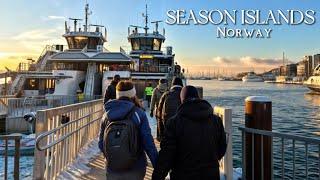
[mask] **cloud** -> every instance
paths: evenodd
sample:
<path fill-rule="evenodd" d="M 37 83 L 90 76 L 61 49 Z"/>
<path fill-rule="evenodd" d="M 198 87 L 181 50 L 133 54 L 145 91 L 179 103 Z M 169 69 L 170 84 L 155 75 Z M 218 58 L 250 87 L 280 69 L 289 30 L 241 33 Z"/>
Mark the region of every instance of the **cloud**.
<path fill-rule="evenodd" d="M 59 16 L 51 15 L 46 18 L 49 20 L 65 20 L 65 17 L 63 16 Z"/>
<path fill-rule="evenodd" d="M 267 67 L 276 67 L 282 65 L 283 62 L 282 59 L 277 59 L 263 58 L 259 58 L 247 56 L 242 57 L 238 58 L 234 58 L 220 57 L 219 56 L 212 59 L 213 65 L 213 66 L 232 67 L 243 67 L 241 68 L 250 67 L 258 67 L 262 68 Z"/>

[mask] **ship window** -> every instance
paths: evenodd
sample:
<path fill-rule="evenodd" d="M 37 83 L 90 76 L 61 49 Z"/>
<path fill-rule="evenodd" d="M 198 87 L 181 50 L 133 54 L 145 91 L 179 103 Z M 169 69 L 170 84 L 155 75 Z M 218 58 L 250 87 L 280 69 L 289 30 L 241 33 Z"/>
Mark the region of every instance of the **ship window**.
<path fill-rule="evenodd" d="M 139 39 L 133 39 L 131 40 L 132 44 L 132 50 L 139 50 L 140 48 L 140 46 Z"/>
<path fill-rule="evenodd" d="M 160 51 L 161 45 L 161 40 L 157 39 L 154 39 L 153 42 L 153 50 L 158 51 Z"/>
<path fill-rule="evenodd" d="M 73 48 L 78 49 L 82 49 L 87 45 L 88 39 L 89 38 L 85 37 L 80 36 L 78 37 L 74 37 L 75 47 Z"/>
<path fill-rule="evenodd" d="M 97 48 L 98 43 L 99 45 L 99 39 L 97 38 L 89 38 L 88 41 L 88 49 L 92 49 L 96 50 Z"/>
<path fill-rule="evenodd" d="M 152 40 L 154 39 L 146 38 L 141 38 L 140 40 L 141 50 L 152 50 L 153 43 Z"/>

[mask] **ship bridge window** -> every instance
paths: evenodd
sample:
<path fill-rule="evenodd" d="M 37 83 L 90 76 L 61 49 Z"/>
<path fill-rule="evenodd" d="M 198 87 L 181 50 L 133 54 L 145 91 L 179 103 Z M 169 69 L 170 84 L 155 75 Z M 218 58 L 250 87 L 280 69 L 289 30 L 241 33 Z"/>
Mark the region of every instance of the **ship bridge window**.
<path fill-rule="evenodd" d="M 75 49 L 82 49 L 86 46 L 88 42 L 88 38 L 87 37 L 83 37 L 79 36 L 80 37 L 74 37 L 75 47 Z"/>
<path fill-rule="evenodd" d="M 139 39 L 132 39 L 131 42 L 132 46 L 132 50 L 139 50 L 140 48 L 140 46 Z"/>
<path fill-rule="evenodd" d="M 88 41 L 88 49 L 95 49 L 96 50 L 97 49 L 97 45 L 101 44 L 102 46 L 102 44 L 99 38 L 89 38 Z"/>
<path fill-rule="evenodd" d="M 154 39 L 153 42 L 153 50 L 156 51 L 160 51 L 161 45 L 161 40 L 157 39 Z"/>
<path fill-rule="evenodd" d="M 140 41 L 141 50 L 152 50 L 152 48 L 153 44 L 152 39 L 146 38 L 141 38 Z"/>

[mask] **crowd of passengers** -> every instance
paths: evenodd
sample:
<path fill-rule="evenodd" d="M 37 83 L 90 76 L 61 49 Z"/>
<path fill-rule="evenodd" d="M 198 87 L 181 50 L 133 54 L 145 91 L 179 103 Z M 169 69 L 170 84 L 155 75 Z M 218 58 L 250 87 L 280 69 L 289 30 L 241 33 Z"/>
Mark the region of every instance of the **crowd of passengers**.
<path fill-rule="evenodd" d="M 157 130 L 156 141 L 160 141 L 160 148 L 159 152 L 157 151 L 151 131 L 148 118 L 145 111 L 136 95 L 136 91 L 134 85 L 131 81 L 121 81 L 119 75 L 116 75 L 106 90 L 105 94 L 104 103 L 105 113 L 102 121 L 99 138 L 99 147 L 106 159 L 106 174 L 107 180 L 143 180 L 146 174 L 147 160 L 148 156 L 154 169 L 152 175 L 152 180 L 164 180 L 170 176 L 171 180 L 220 180 L 219 166 L 219 162 L 224 155 L 227 147 L 226 141 L 226 137 L 222 121 L 219 117 L 213 114 L 213 109 L 207 101 L 200 98 L 197 89 L 192 86 L 187 86 L 183 87 L 183 81 L 179 78 L 174 78 L 170 83 L 165 79 L 161 79 L 157 87 L 153 89 L 150 106 L 150 117 L 155 117 L 157 121 Z"/>

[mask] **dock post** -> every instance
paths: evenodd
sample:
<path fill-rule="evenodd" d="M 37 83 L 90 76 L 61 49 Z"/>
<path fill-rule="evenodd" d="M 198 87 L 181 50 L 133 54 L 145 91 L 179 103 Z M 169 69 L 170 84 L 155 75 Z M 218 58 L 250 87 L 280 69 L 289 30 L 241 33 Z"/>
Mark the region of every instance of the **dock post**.
<path fill-rule="evenodd" d="M 271 137 L 267 137 L 262 135 L 256 135 L 249 133 L 245 133 L 245 159 L 245 173 L 245 179 L 250 180 L 259 179 L 268 180 L 272 180 L 272 141 Z M 245 127 L 255 129 L 272 131 L 272 103 L 270 99 L 266 97 L 262 96 L 250 96 L 245 99 Z"/>

